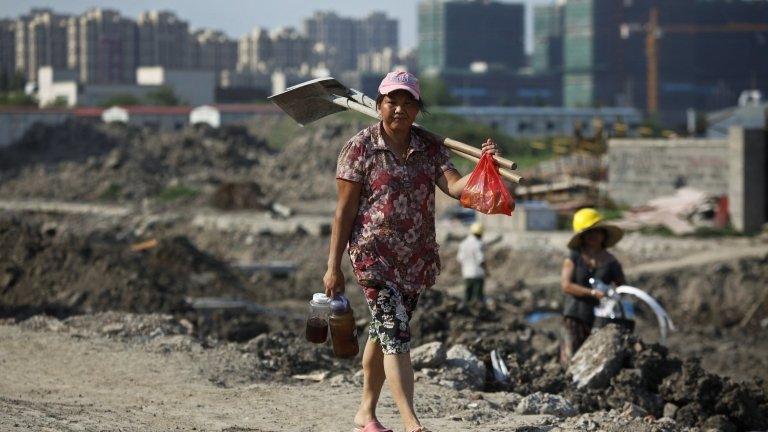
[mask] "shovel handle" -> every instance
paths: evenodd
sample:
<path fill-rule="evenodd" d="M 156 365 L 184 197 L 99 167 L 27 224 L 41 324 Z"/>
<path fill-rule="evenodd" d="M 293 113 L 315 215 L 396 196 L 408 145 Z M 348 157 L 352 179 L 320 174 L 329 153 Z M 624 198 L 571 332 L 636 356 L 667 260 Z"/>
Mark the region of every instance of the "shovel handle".
<path fill-rule="evenodd" d="M 419 129 L 428 133 L 436 137 L 443 142 L 445 146 L 453 150 L 460 152 L 479 158 L 481 157 L 482 153 L 480 149 L 453 139 L 451 138 L 443 137 L 432 132 L 428 131 L 419 125 L 414 125 Z M 515 162 L 493 154 L 493 159 L 499 167 L 514 170 L 518 167 Z"/>
<path fill-rule="evenodd" d="M 511 181 L 516 183 L 521 184 L 525 183 L 525 178 L 513 171 L 500 167 L 499 172 L 501 176 Z M 460 151 L 452 148 L 450 149 L 457 155 L 471 161 L 475 163 L 479 162 L 480 158 Z"/>
<path fill-rule="evenodd" d="M 477 148 L 453 139 L 440 136 L 423 128 L 422 126 L 415 124 L 414 126 L 425 132 L 434 136 L 455 153 L 472 161 L 477 162 L 482 154 L 481 150 Z M 375 109 L 348 97 L 342 96 L 334 96 L 329 98 L 330 101 L 337 105 L 369 116 L 373 118 L 378 118 L 378 114 Z M 517 168 L 517 164 L 513 161 L 494 155 L 493 159 L 499 166 L 501 174 L 510 180 L 519 183 L 524 181 L 522 176 L 507 170 L 513 170 Z"/>

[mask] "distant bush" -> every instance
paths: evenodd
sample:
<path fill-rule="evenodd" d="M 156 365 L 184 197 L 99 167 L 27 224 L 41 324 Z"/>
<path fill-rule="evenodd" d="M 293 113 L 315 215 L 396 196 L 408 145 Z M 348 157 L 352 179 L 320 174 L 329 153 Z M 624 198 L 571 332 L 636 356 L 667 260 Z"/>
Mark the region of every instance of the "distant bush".
<path fill-rule="evenodd" d="M 159 201 L 168 202 L 175 201 L 181 199 L 193 198 L 199 195 L 200 191 L 196 189 L 191 188 L 184 186 L 170 186 L 165 189 L 159 193 L 157 197 Z"/>
<path fill-rule="evenodd" d="M 109 98 L 100 104 L 102 107 L 121 106 L 128 106 L 141 105 L 142 103 L 141 99 L 131 94 L 125 93 L 127 94 L 117 94 Z"/>
<path fill-rule="evenodd" d="M 116 201 L 119 199 L 122 189 L 120 185 L 112 183 L 99 195 L 99 200 L 104 201 Z"/>
<path fill-rule="evenodd" d="M 175 106 L 182 105 L 183 101 L 177 96 L 171 87 L 165 86 L 158 87 L 158 89 L 148 93 L 145 98 L 146 102 L 150 105 L 167 106 Z"/>
<path fill-rule="evenodd" d="M 24 93 L 23 91 L 14 90 L 12 91 L 4 92 L 0 93 L 0 105 L 7 106 L 37 106 L 37 100 L 33 97 Z"/>

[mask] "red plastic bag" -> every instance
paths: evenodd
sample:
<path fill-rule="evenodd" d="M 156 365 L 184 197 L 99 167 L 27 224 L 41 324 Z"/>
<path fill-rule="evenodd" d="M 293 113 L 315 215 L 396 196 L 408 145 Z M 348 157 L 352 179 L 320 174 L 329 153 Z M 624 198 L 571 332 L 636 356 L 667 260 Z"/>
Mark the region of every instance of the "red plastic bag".
<path fill-rule="evenodd" d="M 497 168 L 490 154 L 484 153 L 481 157 L 476 167 L 472 172 L 464 189 L 460 197 L 460 201 L 463 207 L 471 208 L 483 213 L 490 214 L 503 214 L 510 215 L 514 209 L 515 205 L 514 200 L 510 193 L 505 186 L 501 178 Z"/>

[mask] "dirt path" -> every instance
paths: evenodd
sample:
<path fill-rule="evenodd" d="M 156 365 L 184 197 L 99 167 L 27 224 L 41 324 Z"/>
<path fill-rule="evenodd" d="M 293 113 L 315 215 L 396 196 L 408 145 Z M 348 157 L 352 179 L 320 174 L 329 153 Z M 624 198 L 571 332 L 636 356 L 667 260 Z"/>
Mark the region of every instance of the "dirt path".
<path fill-rule="evenodd" d="M 327 382 L 302 385 L 260 384 L 230 388 L 218 387 L 203 376 L 206 364 L 196 361 L 191 353 L 158 350 L 142 344 L 130 344 L 102 338 L 80 338 L 65 334 L 25 330 L 17 326 L 0 325 L 0 363 L 4 376 L 0 383 L 0 431 L 137 431 L 160 430 L 251 431 L 344 431 L 351 429 L 347 423 L 358 401 L 359 389 L 350 383 L 332 387 Z M 511 416 L 481 420 L 482 426 L 461 420 L 474 417 L 470 400 L 463 400 L 459 393 L 445 388 L 417 383 L 417 393 L 420 397 L 417 406 L 426 424 L 442 432 L 473 430 L 485 431 L 548 430 L 553 418 L 549 416 Z M 380 417 L 384 423 L 394 426 L 399 424 L 392 400 L 385 390 Z"/>

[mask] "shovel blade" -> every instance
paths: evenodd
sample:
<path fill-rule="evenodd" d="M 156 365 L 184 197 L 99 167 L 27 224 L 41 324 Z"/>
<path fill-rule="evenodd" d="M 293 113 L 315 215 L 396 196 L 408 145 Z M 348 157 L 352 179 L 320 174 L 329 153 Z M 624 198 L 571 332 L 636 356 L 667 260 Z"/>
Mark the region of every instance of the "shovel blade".
<path fill-rule="evenodd" d="M 302 126 L 313 122 L 329 115 L 344 111 L 345 108 L 332 102 L 333 98 L 340 96 L 349 96 L 350 90 L 331 76 L 312 80 L 290 87 L 283 92 L 270 96 L 269 99 Z"/>

